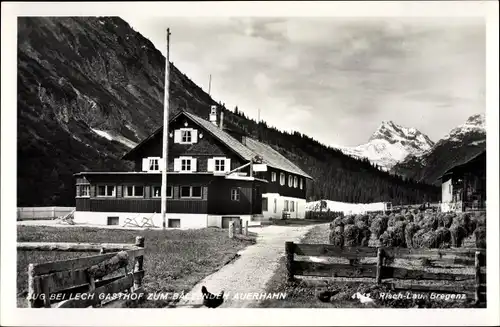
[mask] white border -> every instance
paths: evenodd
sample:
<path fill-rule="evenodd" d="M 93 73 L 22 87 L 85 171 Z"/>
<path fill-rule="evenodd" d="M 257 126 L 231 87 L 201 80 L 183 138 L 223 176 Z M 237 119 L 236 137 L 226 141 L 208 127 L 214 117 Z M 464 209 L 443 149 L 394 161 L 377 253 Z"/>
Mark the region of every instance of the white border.
<path fill-rule="evenodd" d="M 114 3 L 105 2 L 79 3 L 2 3 L 1 18 L 2 65 L 1 162 L 1 250 L 1 325 L 32 325 L 55 326 L 67 325 L 84 326 L 94 325 L 121 326 L 144 325 L 152 326 L 171 325 L 338 325 L 422 325 L 426 324 L 445 325 L 494 325 L 500 323 L 498 293 L 499 214 L 498 171 L 498 88 L 498 1 L 416 2 L 309 2 L 232 2 L 152 3 L 148 2 Z M 445 309 L 439 310 L 419 309 L 363 309 L 362 314 L 356 309 L 227 309 L 217 310 L 199 309 L 195 314 L 189 309 L 161 310 L 157 309 L 122 310 L 118 313 L 104 309 L 83 311 L 72 309 L 61 310 L 49 309 L 34 310 L 16 308 L 15 296 L 16 292 L 15 274 L 16 260 L 16 226 L 14 218 L 16 210 L 16 145 L 16 111 L 17 23 L 16 16 L 118 16 L 132 14 L 142 16 L 317 16 L 371 17 L 375 16 L 396 17 L 430 17 L 473 16 L 487 18 L 487 115 L 488 235 L 488 309 Z"/>

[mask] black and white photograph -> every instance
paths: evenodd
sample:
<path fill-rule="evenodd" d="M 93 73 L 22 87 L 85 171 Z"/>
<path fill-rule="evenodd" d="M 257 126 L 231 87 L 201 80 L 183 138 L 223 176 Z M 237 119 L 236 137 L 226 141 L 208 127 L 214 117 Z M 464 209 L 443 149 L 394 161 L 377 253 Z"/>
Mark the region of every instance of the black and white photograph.
<path fill-rule="evenodd" d="M 2 317 L 2 325 L 161 325 L 391 324 L 473 324 L 496 325 L 500 322 L 498 310 L 498 65 L 498 32 L 498 2 L 387 2 L 315 3 L 270 3 L 191 2 L 135 3 L 2 3 L 2 312 L 24 312 Z"/>

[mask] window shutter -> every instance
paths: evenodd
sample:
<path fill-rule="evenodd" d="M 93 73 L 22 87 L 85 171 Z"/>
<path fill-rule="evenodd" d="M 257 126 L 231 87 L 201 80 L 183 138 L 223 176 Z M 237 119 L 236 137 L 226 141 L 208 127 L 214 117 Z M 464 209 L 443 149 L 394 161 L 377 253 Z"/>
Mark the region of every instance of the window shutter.
<path fill-rule="evenodd" d="M 208 159 L 207 164 L 207 171 L 210 172 L 214 172 L 215 170 L 215 161 L 212 157 L 211 159 Z"/>
<path fill-rule="evenodd" d="M 76 187 L 76 195 L 77 197 L 81 196 L 81 191 L 80 193 L 81 189 L 81 187 L 82 186 L 78 185 Z"/>
<path fill-rule="evenodd" d="M 158 161 L 159 166 L 159 170 L 160 172 L 163 171 L 164 167 L 164 159 L 162 158 L 161 157 Z"/>
<path fill-rule="evenodd" d="M 181 159 L 179 158 L 175 158 L 174 161 L 174 171 L 179 172 L 181 169 Z"/>
<path fill-rule="evenodd" d="M 122 185 L 118 185 L 117 187 L 116 185 L 116 197 L 123 197 L 123 187 Z"/>
<path fill-rule="evenodd" d="M 197 143 L 198 133 L 199 132 L 195 129 L 193 129 L 192 132 L 192 143 Z"/>
<path fill-rule="evenodd" d="M 231 159 L 226 158 L 225 161 L 225 172 L 227 172 L 231 171 Z"/>
<path fill-rule="evenodd" d="M 149 171 L 149 162 L 148 158 L 143 158 L 142 161 L 142 171 Z"/>
<path fill-rule="evenodd" d="M 181 131 L 179 130 L 175 130 L 174 133 L 174 143 L 180 143 L 181 141 Z"/>
<path fill-rule="evenodd" d="M 197 170 L 197 160 L 196 158 L 192 158 L 191 161 L 191 172 L 196 172 Z"/>

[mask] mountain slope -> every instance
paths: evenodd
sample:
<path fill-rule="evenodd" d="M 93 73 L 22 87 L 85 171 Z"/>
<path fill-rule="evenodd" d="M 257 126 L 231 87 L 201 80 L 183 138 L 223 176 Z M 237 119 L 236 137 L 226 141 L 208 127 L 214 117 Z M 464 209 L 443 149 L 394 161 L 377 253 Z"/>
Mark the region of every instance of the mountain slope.
<path fill-rule="evenodd" d="M 337 146 L 342 152 L 348 155 L 359 158 L 365 158 L 382 169 L 387 170 L 391 169 L 396 163 L 403 161 L 408 155 L 417 156 L 432 148 L 434 144 L 428 136 L 413 128 L 406 128 L 398 125 L 391 121 L 384 121 L 369 139 L 368 143 L 353 147 L 343 147 Z"/>
<path fill-rule="evenodd" d="M 410 156 L 400 163 L 393 167 L 392 172 L 398 174 L 426 183 L 439 183 L 439 177 L 447 170 L 468 160 L 482 151 L 486 148 L 486 141 L 485 118 L 485 114 L 478 114 L 469 117 L 465 124 L 463 124 L 453 129 L 442 139 L 435 144 L 433 148 L 429 150 L 419 157 L 414 156 Z"/>
<path fill-rule="evenodd" d="M 18 180 L 17 197 L 19 206 L 58 205 L 74 205 L 74 173 L 87 170 L 123 170 L 129 168 L 129 163 L 118 160 L 133 144 L 141 141 L 161 125 L 163 105 L 164 58 L 151 42 L 135 31 L 123 19 L 98 17 L 46 18 L 23 17 L 18 19 Z M 315 183 L 308 187 L 308 198 L 322 198 L 350 202 L 394 201 L 399 202 L 419 202 L 437 198 L 437 188 L 404 180 L 379 171 L 367 161 L 353 159 L 332 148 L 327 147 L 300 133 L 284 133 L 246 118 L 243 113 L 235 113 L 224 108 L 225 126 L 245 131 L 269 144 L 295 162 L 315 179 Z M 187 105 L 187 110 L 203 117 L 208 116 L 208 108 L 216 102 L 171 63 L 170 106 L 172 113 Z"/>

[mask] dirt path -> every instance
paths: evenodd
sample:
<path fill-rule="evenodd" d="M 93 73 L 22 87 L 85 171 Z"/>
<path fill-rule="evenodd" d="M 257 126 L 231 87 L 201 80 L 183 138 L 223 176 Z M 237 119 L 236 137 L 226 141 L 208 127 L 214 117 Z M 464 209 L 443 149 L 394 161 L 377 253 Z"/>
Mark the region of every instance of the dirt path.
<path fill-rule="evenodd" d="M 278 226 L 270 226 L 261 228 L 251 228 L 250 230 L 258 234 L 257 244 L 248 247 L 240 253 L 241 256 L 233 262 L 225 266 L 220 270 L 204 279 L 195 286 L 179 303 L 179 307 L 200 307 L 202 302 L 201 295 L 201 289 L 202 285 L 206 286 L 209 292 L 218 294 L 224 289 L 225 295 L 225 299 L 222 307 L 230 307 L 237 308 L 248 307 L 255 303 L 257 300 L 235 298 L 235 294 L 261 293 L 265 291 L 265 286 L 267 282 L 272 276 L 277 266 L 279 258 L 284 255 L 284 245 L 285 241 L 292 241 L 297 242 L 301 240 L 308 230 L 315 226 L 302 226 L 298 227 Z"/>

